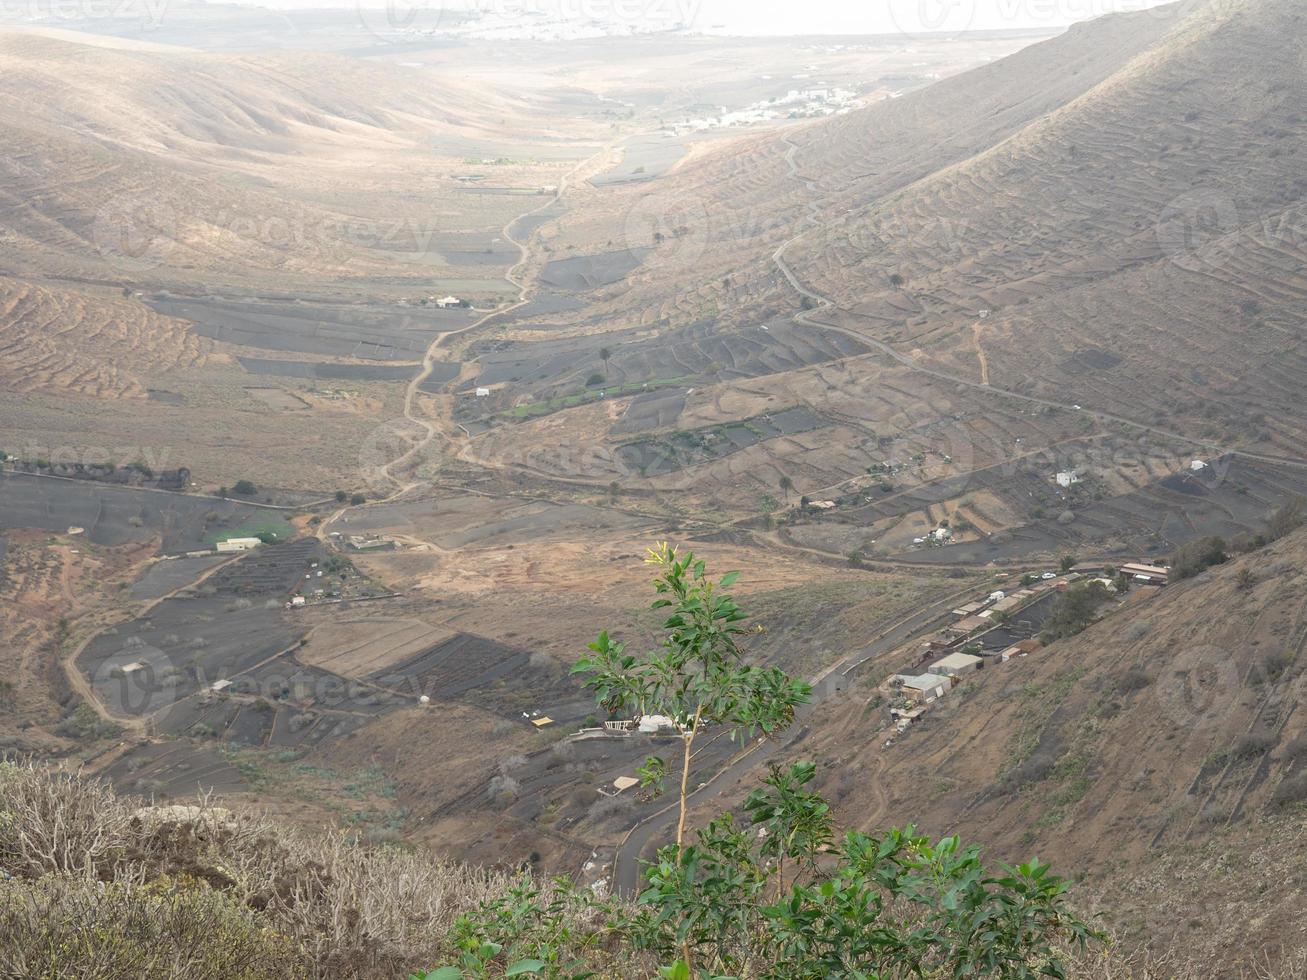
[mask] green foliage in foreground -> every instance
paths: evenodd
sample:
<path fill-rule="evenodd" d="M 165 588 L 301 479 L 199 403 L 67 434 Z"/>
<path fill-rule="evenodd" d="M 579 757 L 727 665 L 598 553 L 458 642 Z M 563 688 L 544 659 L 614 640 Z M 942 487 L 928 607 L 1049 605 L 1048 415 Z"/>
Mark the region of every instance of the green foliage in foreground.
<path fill-rule="evenodd" d="M 629 977 L 794 980 L 943 976 L 1025 978 L 1064 976 L 1059 950 L 1084 946 L 1099 935 L 1069 912 L 1064 901 L 1068 885 L 1037 860 L 991 872 L 982 865 L 978 851 L 953 837 L 934 843 L 911 828 L 876 837 L 850 830 L 836 846 L 829 804 L 809 789 L 817 770 L 811 762 L 775 768 L 744 804 L 741 817 L 723 813 L 685 842 L 684 821 L 689 747 L 705 718 L 740 732 L 774 733 L 787 724 L 809 691 L 778 672 L 745 666 L 736 643 L 744 616 L 724 590 L 735 576 L 713 582 L 702 563 L 664 546 L 650 555 L 660 570 L 655 608 L 669 610 L 664 647 L 640 660 L 603 634 L 579 666 L 604 708 L 665 712 L 682 726 L 686 748 L 681 785 L 681 823 L 675 844 L 664 847 L 644 870 L 645 889 L 634 903 L 601 898 L 560 881 L 546 896 L 529 881 L 458 921 L 459 961 L 426 975 L 422 980 L 517 976 L 579 979 L 609 974 L 614 963 Z M 644 769 L 658 779 L 668 767 L 651 759 Z"/>
<path fill-rule="evenodd" d="M 625 964 L 630 976 L 812 980 L 829 977 L 874 978 L 934 976 L 1025 978 L 1063 976 L 1058 948 L 1084 945 L 1097 935 L 1064 908 L 1067 883 L 1038 861 L 990 872 L 983 867 L 977 848 L 964 848 L 955 836 L 934 844 L 911 829 L 875 837 L 850 831 L 829 854 L 830 822 L 825 801 L 803 788 L 815 769 L 803 763 L 788 770 L 776 768 L 746 805 L 747 826 L 725 813 L 699 832 L 695 844 L 665 847 L 646 869 L 646 889 L 635 904 L 599 899 L 583 891 L 555 892 L 547 905 L 529 883 L 460 921 L 461 962 L 427 975 L 426 980 L 532 975 L 571 979 L 594 976 L 614 959 Z"/>

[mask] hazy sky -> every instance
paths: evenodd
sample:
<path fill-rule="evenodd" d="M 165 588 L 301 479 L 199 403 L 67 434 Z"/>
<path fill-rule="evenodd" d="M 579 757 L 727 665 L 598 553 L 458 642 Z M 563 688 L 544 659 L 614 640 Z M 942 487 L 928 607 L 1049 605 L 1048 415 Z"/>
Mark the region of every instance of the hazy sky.
<path fill-rule="evenodd" d="M 1066 26 L 1076 21 L 1120 10 L 1135 10 L 1156 5 L 1164 0 L 698 0 L 699 27 L 722 23 L 733 33 L 891 33 L 903 30 L 949 30 Z"/>
<path fill-rule="evenodd" d="M 950 32 L 1004 28 L 1055 28 L 1115 11 L 1137 10 L 1155 6 L 1168 0 L 238 0 L 247 4 L 283 9 L 313 7 L 396 7 L 399 11 L 416 10 L 418 22 L 430 16 L 433 10 L 476 7 L 493 12 L 527 12 L 573 18 L 635 21 L 655 27 L 668 26 L 684 20 L 700 30 L 718 29 L 731 34 L 883 34 L 929 30 Z"/>

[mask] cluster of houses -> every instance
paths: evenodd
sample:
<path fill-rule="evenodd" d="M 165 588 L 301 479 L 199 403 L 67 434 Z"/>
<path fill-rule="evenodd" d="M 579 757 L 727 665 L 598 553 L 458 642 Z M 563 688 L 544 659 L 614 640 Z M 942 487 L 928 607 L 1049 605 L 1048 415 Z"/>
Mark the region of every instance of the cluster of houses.
<path fill-rule="evenodd" d="M 1052 600 L 1053 594 L 1065 592 L 1076 581 L 1097 581 L 1113 592 L 1117 590 L 1113 578 L 1085 576 L 1075 572 L 1059 574 L 1047 571 L 1032 582 L 1033 575 L 1024 577 L 1022 587 L 1011 592 L 1000 590 L 953 609 L 951 621 L 921 646 L 915 665 L 891 676 L 880 686 L 879 693 L 889 701 L 891 716 L 900 735 L 924 715 L 929 706 L 945 696 L 973 673 L 1035 653 L 1043 644 L 1034 634 L 1020 640 L 1021 631 L 1033 634 L 1035 630 L 1016 630 L 1016 637 L 1010 623 L 1022 624 L 1022 613 L 1035 613 L 1034 607 Z M 1164 586 L 1170 581 L 1168 568 L 1132 563 L 1120 567 L 1119 574 L 1143 585 Z"/>

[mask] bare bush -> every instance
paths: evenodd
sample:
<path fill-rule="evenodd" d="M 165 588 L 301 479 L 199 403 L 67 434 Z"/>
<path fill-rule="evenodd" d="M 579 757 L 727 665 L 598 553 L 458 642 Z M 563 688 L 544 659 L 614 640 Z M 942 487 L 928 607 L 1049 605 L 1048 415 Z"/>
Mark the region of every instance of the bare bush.
<path fill-rule="evenodd" d="M 1248 760 L 1262 757 L 1272 750 L 1278 742 L 1274 735 L 1260 734 L 1247 734 L 1237 739 L 1232 748 L 1230 754 L 1233 759 L 1237 761 Z"/>
<path fill-rule="evenodd" d="M 493 803 L 516 799 L 520 791 L 520 783 L 515 779 L 506 775 L 495 775 L 489 782 L 488 792 Z"/>
<path fill-rule="evenodd" d="M 437 861 L 389 847 L 378 850 L 359 846 L 343 834 L 306 834 L 274 829 L 259 816 L 214 808 L 206 798 L 191 806 L 145 808 L 116 796 L 106 784 L 30 766 L 0 765 L 0 866 L 13 880 L 0 883 L 0 975 L 104 977 L 374 977 L 405 975 L 451 954 L 445 943 L 457 917 L 507 890 L 513 880 L 503 874 Z"/>
<path fill-rule="evenodd" d="M 56 873 L 92 878 L 106 857 L 134 843 L 136 836 L 131 829 L 131 807 L 119 800 L 105 784 L 52 773 L 32 765 L 0 764 L 0 868 L 18 878 L 33 878 Z"/>

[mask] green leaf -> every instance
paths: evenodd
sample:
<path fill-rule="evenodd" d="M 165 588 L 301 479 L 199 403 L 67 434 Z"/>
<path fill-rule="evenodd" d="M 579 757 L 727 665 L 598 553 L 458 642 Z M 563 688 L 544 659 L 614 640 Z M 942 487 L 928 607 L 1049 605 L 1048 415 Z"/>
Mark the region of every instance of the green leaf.
<path fill-rule="evenodd" d="M 505 977 L 512 977 L 539 973 L 545 968 L 545 962 L 538 960 L 522 960 L 510 966 L 505 972 Z"/>
<path fill-rule="evenodd" d="M 422 980 L 463 980 L 464 974 L 459 968 L 451 966 L 446 966 L 435 971 L 425 974 Z"/>

